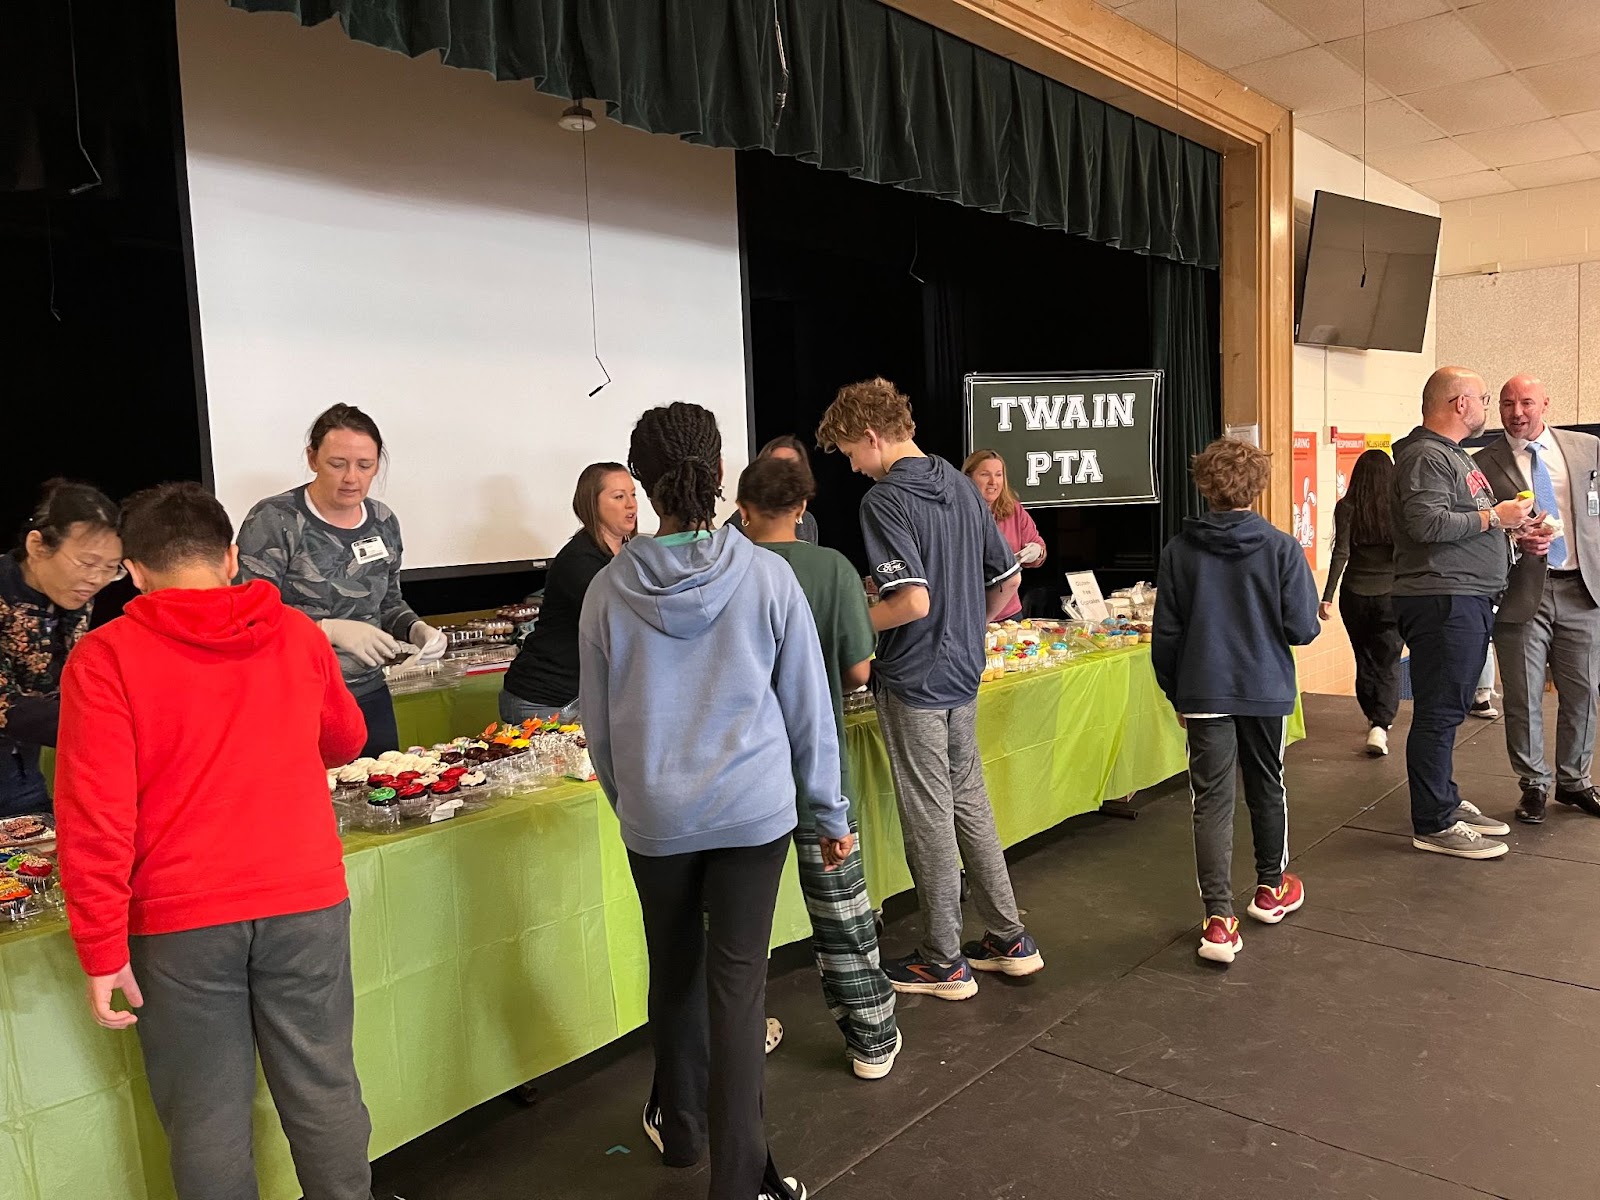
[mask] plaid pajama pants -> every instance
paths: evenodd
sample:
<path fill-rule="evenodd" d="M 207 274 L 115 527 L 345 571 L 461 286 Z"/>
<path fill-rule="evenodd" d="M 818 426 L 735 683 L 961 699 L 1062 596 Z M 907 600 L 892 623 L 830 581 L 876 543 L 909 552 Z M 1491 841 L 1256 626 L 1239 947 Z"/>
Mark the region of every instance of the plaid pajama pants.
<path fill-rule="evenodd" d="M 866 889 L 859 839 L 847 860 L 832 871 L 825 870 L 816 834 L 795 832 L 800 884 L 813 930 L 812 944 L 826 1004 L 839 1026 L 852 1057 L 867 1063 L 882 1063 L 893 1052 L 897 1034 L 894 992 L 881 966 L 874 914 Z"/>

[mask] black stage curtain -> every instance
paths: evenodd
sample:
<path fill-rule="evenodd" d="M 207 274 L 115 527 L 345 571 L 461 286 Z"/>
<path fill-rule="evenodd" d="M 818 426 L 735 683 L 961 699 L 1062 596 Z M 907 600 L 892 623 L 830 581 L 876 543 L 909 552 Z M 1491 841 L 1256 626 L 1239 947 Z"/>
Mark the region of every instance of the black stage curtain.
<path fill-rule="evenodd" d="M 228 0 L 237 9 L 290 12 L 308 26 L 336 17 L 351 38 L 412 56 L 438 51 L 447 65 L 490 72 L 502 80 L 530 80 L 546 94 L 603 99 L 610 115 L 624 124 L 709 145 L 770 152 L 1160 258 L 1212 268 L 1218 266 L 1220 157 L 1214 152 L 871 0 Z"/>
<path fill-rule="evenodd" d="M 1218 306 L 1215 275 L 1185 264 L 1154 258 L 1148 260 L 1151 366 L 1165 371 L 1158 473 L 1161 495 L 1160 545 L 1179 533 L 1184 519 L 1204 512 L 1206 505 L 1193 485 L 1189 469 L 1191 457 L 1220 434 L 1219 332 L 1215 323 Z"/>

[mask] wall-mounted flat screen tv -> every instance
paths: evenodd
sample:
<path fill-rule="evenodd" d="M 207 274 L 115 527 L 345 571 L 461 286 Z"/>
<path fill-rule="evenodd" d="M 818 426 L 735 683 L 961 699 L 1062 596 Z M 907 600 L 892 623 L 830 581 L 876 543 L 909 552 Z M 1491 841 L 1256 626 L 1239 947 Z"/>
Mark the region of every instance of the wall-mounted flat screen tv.
<path fill-rule="evenodd" d="M 1417 352 L 1422 350 L 1439 240 L 1440 218 L 1320 190 L 1315 195 L 1304 278 L 1297 311 L 1296 341 L 1302 344 Z"/>

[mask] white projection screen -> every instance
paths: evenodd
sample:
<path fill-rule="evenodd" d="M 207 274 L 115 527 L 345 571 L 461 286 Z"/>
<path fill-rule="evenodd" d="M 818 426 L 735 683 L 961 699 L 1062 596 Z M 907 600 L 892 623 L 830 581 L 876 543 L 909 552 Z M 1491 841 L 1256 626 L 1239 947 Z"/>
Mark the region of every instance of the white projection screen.
<path fill-rule="evenodd" d="M 718 414 L 730 481 L 747 458 L 746 386 L 734 155 L 632 130 L 603 119 L 587 141 L 599 353 L 614 381 L 591 400 L 587 394 L 604 380 L 592 346 L 582 137 L 556 125 L 565 102 L 426 58 L 415 60 L 349 41 L 333 21 L 306 30 L 288 16 L 247 14 L 212 0 L 180 0 L 179 40 L 188 179 L 212 458 L 217 492 L 237 522 L 257 499 L 305 481 L 303 437 L 314 416 L 334 402 L 356 403 L 379 421 L 392 458 L 375 491 L 401 518 L 408 569 L 549 558 L 573 532 L 572 487 L 585 463 L 626 458 L 629 431 L 644 408 L 691 399 Z"/>

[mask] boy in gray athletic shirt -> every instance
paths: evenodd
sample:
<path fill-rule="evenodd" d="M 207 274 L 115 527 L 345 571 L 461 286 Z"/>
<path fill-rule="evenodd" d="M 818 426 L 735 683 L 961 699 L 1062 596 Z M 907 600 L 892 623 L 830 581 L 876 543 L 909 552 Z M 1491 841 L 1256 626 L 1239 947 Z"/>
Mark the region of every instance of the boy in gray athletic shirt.
<path fill-rule="evenodd" d="M 1022 976 L 1041 970 L 1043 959 L 1019 917 L 982 774 L 976 736 L 976 697 L 983 667 L 985 624 L 1008 605 L 1017 590 L 1019 566 L 975 487 L 948 462 L 925 454 L 916 446 L 909 402 L 891 383 L 880 378 L 842 388 L 817 429 L 820 446 L 846 454 L 853 470 L 876 481 L 861 505 L 862 531 L 881 601 L 870 612 L 880 640 L 874 668 L 878 715 L 891 765 L 907 854 L 924 926 L 923 943 L 907 957 L 883 962 L 895 990 L 961 1001 L 978 991 L 972 969 Z M 960 878 L 963 862 L 986 930 L 983 939 L 962 945 Z"/>

